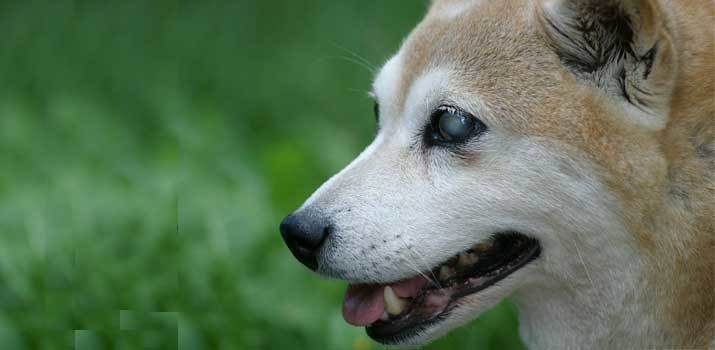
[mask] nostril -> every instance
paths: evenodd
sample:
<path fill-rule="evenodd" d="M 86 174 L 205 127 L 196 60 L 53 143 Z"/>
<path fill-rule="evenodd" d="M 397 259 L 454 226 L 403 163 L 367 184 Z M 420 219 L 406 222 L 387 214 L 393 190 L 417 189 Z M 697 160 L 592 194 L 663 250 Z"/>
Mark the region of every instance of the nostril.
<path fill-rule="evenodd" d="M 310 212 L 300 212 L 287 216 L 281 223 L 279 228 L 283 239 L 288 247 L 296 258 L 305 265 L 314 270 L 317 268 L 318 253 L 322 245 L 333 230 L 332 227 L 322 215 L 316 215 Z"/>

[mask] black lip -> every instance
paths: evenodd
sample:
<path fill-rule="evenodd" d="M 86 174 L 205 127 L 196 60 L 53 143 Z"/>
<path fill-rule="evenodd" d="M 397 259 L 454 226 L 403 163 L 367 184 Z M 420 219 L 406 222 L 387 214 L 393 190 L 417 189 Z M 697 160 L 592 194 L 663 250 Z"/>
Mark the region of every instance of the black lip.
<path fill-rule="evenodd" d="M 481 291 L 493 285 L 520 269 L 540 256 L 541 250 L 541 246 L 537 240 L 515 232 L 511 232 L 504 234 L 512 236 L 517 235 L 526 238 L 529 245 L 516 257 L 513 264 L 508 264 L 502 269 L 493 271 L 493 275 L 486 275 L 490 278 L 485 282 L 477 287 L 460 289 L 452 295 L 445 309 L 437 315 L 417 321 L 406 319 L 401 319 L 385 321 L 378 321 L 366 328 L 367 335 L 376 341 L 388 345 L 394 345 L 399 344 L 414 337 L 423 331 L 445 320 L 453 310 L 459 306 L 458 301 L 464 297 Z M 419 295 L 415 303 L 419 303 L 423 295 Z"/>

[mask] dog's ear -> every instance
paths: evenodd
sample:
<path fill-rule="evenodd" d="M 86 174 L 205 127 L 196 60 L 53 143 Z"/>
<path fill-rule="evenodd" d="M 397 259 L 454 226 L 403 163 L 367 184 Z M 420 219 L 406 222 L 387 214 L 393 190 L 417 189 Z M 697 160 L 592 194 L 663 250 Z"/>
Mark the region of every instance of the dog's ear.
<path fill-rule="evenodd" d="M 674 51 L 668 30 L 667 17 L 655 0 L 550 0 L 545 3 L 539 14 L 545 37 L 567 69 L 583 82 L 594 86 L 608 95 L 621 100 L 632 113 L 628 113 L 636 122 L 655 129 L 663 128 L 667 122 L 676 66 Z"/>

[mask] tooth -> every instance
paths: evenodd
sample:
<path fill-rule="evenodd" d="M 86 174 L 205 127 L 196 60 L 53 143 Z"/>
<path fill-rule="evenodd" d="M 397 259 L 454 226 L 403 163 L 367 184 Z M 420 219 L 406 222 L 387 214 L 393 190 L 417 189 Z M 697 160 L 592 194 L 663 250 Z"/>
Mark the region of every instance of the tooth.
<path fill-rule="evenodd" d="M 494 244 L 494 242 L 490 240 L 480 244 L 475 247 L 474 247 L 476 251 L 481 252 L 485 252 L 493 248 Z"/>
<path fill-rule="evenodd" d="M 454 274 L 454 270 L 451 268 L 445 265 L 444 265 L 440 267 L 439 276 L 440 280 L 444 281 L 449 279 Z"/>
<path fill-rule="evenodd" d="M 458 266 L 463 267 L 465 267 L 473 264 L 478 261 L 478 257 L 476 255 L 469 253 L 462 253 L 459 255 L 458 262 Z"/>
<path fill-rule="evenodd" d="M 387 321 L 389 318 L 389 316 L 387 312 L 385 311 L 383 311 L 383 313 L 381 317 L 380 316 L 380 320 L 385 321 Z"/>
<path fill-rule="evenodd" d="M 386 286 L 384 290 L 384 300 L 386 308 L 388 314 L 393 315 L 398 315 L 403 312 L 407 304 L 405 300 L 400 298 L 395 294 L 393 290 L 390 286 Z"/>
<path fill-rule="evenodd" d="M 463 267 L 469 265 L 469 258 L 467 254 L 468 253 L 462 253 L 460 254 L 459 255 L 458 262 L 458 266 Z"/>

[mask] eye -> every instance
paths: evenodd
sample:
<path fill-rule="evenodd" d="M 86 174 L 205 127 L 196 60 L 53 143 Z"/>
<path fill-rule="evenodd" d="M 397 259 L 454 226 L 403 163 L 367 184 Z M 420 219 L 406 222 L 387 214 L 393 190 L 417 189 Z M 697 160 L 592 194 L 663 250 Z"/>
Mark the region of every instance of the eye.
<path fill-rule="evenodd" d="M 467 112 L 451 107 L 444 106 L 439 108 L 433 113 L 431 123 L 432 143 L 441 144 L 456 144 L 464 142 L 474 136 L 486 131 L 487 127 L 482 122 L 472 115 Z"/>

